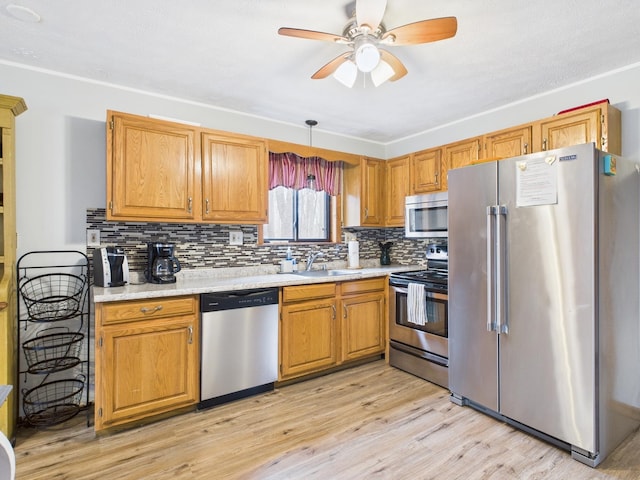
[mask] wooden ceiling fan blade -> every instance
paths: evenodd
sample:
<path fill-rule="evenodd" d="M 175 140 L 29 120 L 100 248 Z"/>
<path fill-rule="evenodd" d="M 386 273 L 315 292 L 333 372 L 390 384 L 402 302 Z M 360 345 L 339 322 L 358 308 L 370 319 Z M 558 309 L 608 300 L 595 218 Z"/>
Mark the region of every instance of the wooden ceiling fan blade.
<path fill-rule="evenodd" d="M 326 64 L 313 74 L 311 78 L 314 79 L 322 79 L 327 77 L 335 72 L 341 64 L 345 62 L 350 56 L 352 52 L 346 52 L 335 58 Z"/>
<path fill-rule="evenodd" d="M 381 43 L 388 45 L 407 45 L 427 43 L 453 37 L 457 31 L 457 21 L 456 17 L 445 17 L 441 18 L 425 20 L 412 23 L 392 29 L 385 33 L 381 39 Z"/>
<path fill-rule="evenodd" d="M 406 68 L 398 58 L 389 52 L 383 49 L 379 49 L 381 55 L 381 59 L 388 63 L 393 69 L 395 73 L 389 80 L 391 81 L 395 81 L 405 76 L 408 72 Z"/>
<path fill-rule="evenodd" d="M 368 25 L 374 32 L 381 23 L 387 4 L 387 0 L 356 0 L 356 19 L 358 26 Z"/>
<path fill-rule="evenodd" d="M 279 35 L 308 39 L 326 41 L 341 43 L 348 43 L 348 39 L 340 35 L 322 32 L 288 27 L 281 27 L 278 31 Z"/>

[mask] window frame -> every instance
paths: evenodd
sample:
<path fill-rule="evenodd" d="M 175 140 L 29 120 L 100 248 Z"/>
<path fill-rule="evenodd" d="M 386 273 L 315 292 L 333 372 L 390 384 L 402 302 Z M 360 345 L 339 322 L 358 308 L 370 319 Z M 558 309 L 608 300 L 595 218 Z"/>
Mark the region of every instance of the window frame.
<path fill-rule="evenodd" d="M 342 231 L 342 219 L 343 215 L 342 208 L 338 207 L 342 205 L 342 199 L 341 195 L 332 196 L 328 195 L 329 201 L 329 210 L 328 212 L 329 220 L 328 224 L 330 233 L 328 240 L 314 241 L 267 240 L 264 239 L 264 225 L 262 224 L 257 225 L 257 245 L 271 245 L 286 244 L 293 245 L 298 244 L 302 245 L 317 244 L 332 244 L 341 243 Z"/>
<path fill-rule="evenodd" d="M 268 239 L 264 237 L 264 225 L 261 225 L 261 239 L 263 244 L 284 243 L 298 243 L 302 244 L 311 243 L 326 243 L 332 241 L 333 236 L 332 207 L 331 195 L 323 191 L 316 191 L 319 193 L 324 193 L 325 199 L 325 210 L 324 223 L 327 235 L 323 238 L 310 238 L 300 239 L 300 233 L 299 229 L 300 219 L 299 217 L 300 193 L 306 189 L 293 189 L 286 187 L 277 187 L 280 188 L 287 188 L 293 191 L 293 230 L 293 238 L 270 238 Z"/>

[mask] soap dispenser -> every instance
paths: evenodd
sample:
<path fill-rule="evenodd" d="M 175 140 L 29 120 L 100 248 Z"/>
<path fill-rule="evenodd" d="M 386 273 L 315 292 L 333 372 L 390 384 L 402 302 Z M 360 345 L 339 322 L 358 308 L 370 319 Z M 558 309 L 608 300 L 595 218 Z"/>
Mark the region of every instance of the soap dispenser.
<path fill-rule="evenodd" d="M 290 247 L 288 247 L 286 252 L 286 256 L 284 260 L 281 260 L 281 273 L 289 273 L 293 271 L 294 260 L 293 260 L 292 256 L 292 252 Z"/>

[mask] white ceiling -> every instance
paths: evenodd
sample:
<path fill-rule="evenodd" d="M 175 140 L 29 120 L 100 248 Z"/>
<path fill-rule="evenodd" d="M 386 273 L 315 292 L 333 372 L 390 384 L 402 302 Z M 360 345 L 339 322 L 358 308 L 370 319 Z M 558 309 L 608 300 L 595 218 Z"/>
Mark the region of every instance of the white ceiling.
<path fill-rule="evenodd" d="M 372 141 L 386 143 L 640 61 L 640 7 L 636 0 L 389 0 L 384 20 L 387 29 L 424 19 L 456 15 L 459 25 L 456 37 L 431 44 L 393 47 L 392 51 L 410 71 L 404 78 L 375 87 L 360 81 L 350 90 L 332 79 L 310 80 L 312 73 L 347 49 L 343 46 L 326 42 L 279 36 L 278 27 L 286 26 L 341 34 L 347 20 L 348 0 L 109 0 L 0 0 L 0 60 L 32 66 L 194 101 L 298 125 L 309 119 L 318 120 L 318 129 Z M 40 22 L 25 22 L 12 17 L 6 7 L 12 3 L 30 8 L 42 17 Z"/>

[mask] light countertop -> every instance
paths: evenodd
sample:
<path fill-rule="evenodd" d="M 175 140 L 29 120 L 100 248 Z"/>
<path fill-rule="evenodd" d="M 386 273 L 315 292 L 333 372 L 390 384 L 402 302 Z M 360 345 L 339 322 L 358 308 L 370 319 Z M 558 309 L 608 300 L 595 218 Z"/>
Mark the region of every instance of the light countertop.
<path fill-rule="evenodd" d="M 309 277 L 292 273 L 277 273 L 277 266 L 266 266 L 208 269 L 183 271 L 178 273 L 176 283 L 170 284 L 132 283 L 123 287 L 92 287 L 92 298 L 95 303 L 130 300 L 134 300 L 215 292 L 286 286 L 345 281 L 384 276 L 391 273 L 424 269 L 423 265 L 397 265 L 381 266 L 378 262 L 377 266 L 368 266 L 364 263 L 363 268 L 355 269 L 350 273 L 337 276 Z M 330 270 L 335 268 L 346 270 L 343 266 L 328 266 Z"/>

